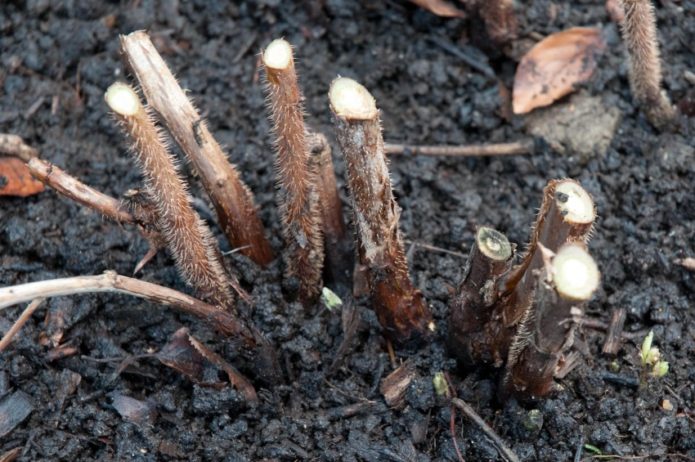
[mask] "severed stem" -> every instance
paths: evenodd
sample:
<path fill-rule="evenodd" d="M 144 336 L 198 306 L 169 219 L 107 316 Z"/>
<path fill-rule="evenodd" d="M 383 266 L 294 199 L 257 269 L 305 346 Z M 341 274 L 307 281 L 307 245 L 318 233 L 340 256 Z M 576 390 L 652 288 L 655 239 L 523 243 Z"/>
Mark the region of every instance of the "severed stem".
<path fill-rule="evenodd" d="M 621 0 L 625 15 L 622 24 L 622 34 L 629 56 L 630 69 L 629 74 L 630 84 L 633 95 L 651 123 L 658 129 L 664 129 L 672 123 L 676 116 L 675 110 L 665 91 L 661 89 L 662 74 L 654 8 L 650 0 Z"/>
<path fill-rule="evenodd" d="M 238 283 L 227 275 L 219 259 L 219 254 L 210 231 L 191 206 L 191 198 L 183 181 L 179 176 L 174 160 L 167 150 L 161 133 L 155 125 L 151 117 L 141 103 L 139 97 L 131 87 L 122 83 L 114 83 L 106 92 L 105 99 L 124 129 L 129 134 L 133 141 L 132 153 L 144 174 L 148 195 L 153 199 L 158 226 L 169 249 L 176 262 L 179 272 L 189 284 L 195 288 L 203 298 L 221 307 L 232 310 L 234 301 L 230 286 L 238 287 Z"/>
<path fill-rule="evenodd" d="M 386 143 L 384 147 L 385 153 L 389 155 L 398 155 L 402 154 L 407 155 L 441 156 L 462 157 L 487 156 L 505 156 L 510 155 L 533 154 L 535 147 L 535 143 L 533 139 L 525 139 L 515 142 L 494 144 L 474 145 L 447 146 L 443 145 L 420 145 L 394 144 Z"/>
<path fill-rule="evenodd" d="M 429 309 L 421 292 L 414 287 L 410 279 L 399 226 L 400 209 L 394 199 L 385 158 L 379 116 L 374 99 L 365 87 L 353 80 L 339 77 L 331 83 L 329 98 L 339 142 L 347 163 L 348 185 L 351 196 L 358 242 L 358 252 L 360 263 L 366 267 L 370 294 L 379 320 L 386 333 L 392 340 L 401 343 L 425 337 L 434 326 Z"/>
<path fill-rule="evenodd" d="M 322 287 L 322 271 L 324 254 L 318 197 L 315 172 L 311 170 L 309 149 L 304 121 L 303 97 L 299 88 L 291 46 L 285 39 L 277 39 L 270 43 L 261 56 L 267 79 L 266 90 L 269 110 L 275 136 L 276 164 L 276 180 L 278 185 L 279 203 L 283 234 L 286 245 L 284 256 L 287 277 L 296 278 L 299 283 L 299 300 L 306 305 L 315 302 Z"/>
<path fill-rule="evenodd" d="M 251 330 L 231 312 L 222 310 L 195 298 L 172 289 L 136 279 L 119 275 L 112 271 L 108 271 L 101 275 L 74 277 L 29 283 L 20 285 L 0 288 L 0 310 L 10 306 L 39 298 L 44 298 L 100 292 L 115 292 L 134 296 L 167 306 L 200 318 L 225 335 L 240 338 L 247 346 L 252 347 L 256 345 L 256 339 Z"/>
<path fill-rule="evenodd" d="M 586 243 L 590 237 L 596 213 L 592 198 L 576 181 L 569 179 L 550 181 L 544 190 L 542 202 L 526 253 L 519 264 L 497 285 L 500 294 L 491 323 L 488 327 L 491 356 L 495 365 L 500 366 L 507 357 L 509 346 L 521 320 L 527 315 L 533 299 L 536 282 L 535 271 L 544 267 L 544 259 L 539 244 L 555 253 L 565 243 Z"/>
<path fill-rule="evenodd" d="M 534 399 L 548 395 L 558 388 L 553 379 L 557 371 L 568 358 L 566 354 L 572 345 L 574 334 L 574 325 L 565 321 L 572 318 L 572 309 L 588 301 L 600 284 L 600 273 L 595 262 L 581 244 L 568 244 L 559 249 L 545 269 L 538 273 L 535 300 L 512 343 L 503 384 L 503 394 L 525 399 Z"/>
<path fill-rule="evenodd" d="M 312 167 L 316 173 L 316 183 L 320 206 L 321 222 L 324 239 L 325 262 L 324 267 L 324 274 L 330 281 L 335 283 L 351 279 L 351 271 L 354 266 L 353 253 L 348 242 L 342 208 L 342 204 L 337 185 L 330 144 L 324 135 L 320 133 L 310 133 L 309 140 Z"/>
<path fill-rule="evenodd" d="M 0 341 L 0 352 L 4 351 L 10 343 L 14 337 L 24 325 L 30 319 L 34 312 L 38 309 L 45 299 L 43 298 L 36 298 L 27 306 L 20 316 L 5 334 Z"/>
<path fill-rule="evenodd" d="M 470 252 L 462 280 L 450 305 L 448 346 L 450 350 L 466 364 L 482 361 L 489 364 L 493 359 L 485 356 L 490 354 L 487 345 L 488 334 L 485 329 L 493 314 L 493 308 L 498 296 L 497 288 L 498 280 L 508 272 L 512 264 L 513 248 L 504 234 L 487 227 L 481 227 L 476 234 L 475 242 Z"/>
<path fill-rule="evenodd" d="M 242 181 L 238 172 L 228 161 L 224 153 L 210 132 L 206 124 L 176 81 L 173 75 L 145 32 L 139 31 L 121 37 L 121 47 L 127 61 L 137 78 L 150 106 L 161 116 L 173 136 L 200 176 L 202 184 L 210 197 L 216 209 L 221 228 L 233 248 L 239 248 L 241 253 L 247 256 L 259 264 L 266 265 L 273 259 L 272 250 L 267 240 L 250 191 Z"/>

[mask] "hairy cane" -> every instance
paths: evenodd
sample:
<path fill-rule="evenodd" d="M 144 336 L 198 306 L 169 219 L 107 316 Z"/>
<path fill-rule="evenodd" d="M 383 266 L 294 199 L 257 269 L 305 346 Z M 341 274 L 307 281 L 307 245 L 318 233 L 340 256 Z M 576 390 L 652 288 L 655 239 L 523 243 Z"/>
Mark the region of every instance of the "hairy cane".
<path fill-rule="evenodd" d="M 632 93 L 648 119 L 656 128 L 663 129 L 670 125 L 676 116 L 676 112 L 667 95 L 661 88 L 662 75 L 654 8 L 650 0 L 621 0 L 625 13 L 622 25 L 622 36 L 628 51 L 630 64 L 629 77 Z"/>
<path fill-rule="evenodd" d="M 138 31 L 121 37 L 121 48 L 128 64 L 134 73 L 151 108 L 157 112 L 197 173 L 216 210 L 220 227 L 232 246 L 259 264 L 265 265 L 272 261 L 273 254 L 254 204 L 252 193 L 244 183 L 235 167 L 229 163 L 225 154 L 210 132 L 206 124 L 181 87 L 145 32 Z"/>
<path fill-rule="evenodd" d="M 132 153 L 143 173 L 147 190 L 154 203 L 158 222 L 162 235 L 182 277 L 197 290 L 202 298 L 226 309 L 233 310 L 233 303 L 235 298 L 230 289 L 232 285 L 237 286 L 236 281 L 230 280 L 218 258 L 219 254 L 209 230 L 191 206 L 191 198 L 183 181 L 178 174 L 175 161 L 168 151 L 161 132 L 155 125 L 151 116 L 142 104 L 139 97 L 131 87 L 122 83 L 114 83 L 105 94 L 105 100 L 133 142 Z"/>
<path fill-rule="evenodd" d="M 305 304 L 315 301 L 322 287 L 323 245 L 318 198 L 315 173 L 311 169 L 310 154 L 304 120 L 303 97 L 299 88 L 295 70 L 292 49 L 289 43 L 282 39 L 277 39 L 268 46 L 262 55 L 267 81 L 266 89 L 269 109 L 275 135 L 276 163 L 276 173 L 279 195 L 279 202 L 283 234 L 286 246 L 284 257 L 286 269 L 286 276 L 296 278 L 299 283 L 299 299 Z"/>
<path fill-rule="evenodd" d="M 545 396 L 559 388 L 553 380 L 554 374 L 563 361 L 573 342 L 574 330 L 571 320 L 572 316 L 571 309 L 588 301 L 598 287 L 600 280 L 600 274 L 595 262 L 581 244 L 569 244 L 564 246 L 555 254 L 550 256 L 550 260 L 545 268 L 537 272 L 535 301 L 523 321 L 510 349 L 502 390 L 503 395 L 526 399 L 533 399 Z"/>
<path fill-rule="evenodd" d="M 511 267 L 514 250 L 505 235 L 491 228 L 481 227 L 478 231 L 467 261 L 462 280 L 450 305 L 448 346 L 451 351 L 467 365 L 480 360 L 487 363 L 493 362 L 488 356 L 487 337 L 484 329 L 492 317 L 494 305 L 498 298 L 497 286 L 499 279 L 505 275 Z"/>
<path fill-rule="evenodd" d="M 316 175 L 316 184 L 321 216 L 321 223 L 324 239 L 325 262 L 324 267 L 324 275 L 328 281 L 338 284 L 345 283 L 349 284 L 354 263 L 353 254 L 346 231 L 342 210 L 342 203 L 338 189 L 332 157 L 331 147 L 324 135 L 320 133 L 311 133 L 309 139 L 312 169 Z"/>
<path fill-rule="evenodd" d="M 330 107 L 333 111 L 337 137 L 347 165 L 347 179 L 353 207 L 360 263 L 366 267 L 371 298 L 379 320 L 387 335 L 396 342 L 403 343 L 426 336 L 432 326 L 431 315 L 421 292 L 414 287 L 410 279 L 399 226 L 400 209 L 394 199 L 384 153 L 384 147 L 378 111 L 374 99 L 367 89 L 355 81 L 347 78 L 338 78 L 332 82 L 329 92 Z"/>

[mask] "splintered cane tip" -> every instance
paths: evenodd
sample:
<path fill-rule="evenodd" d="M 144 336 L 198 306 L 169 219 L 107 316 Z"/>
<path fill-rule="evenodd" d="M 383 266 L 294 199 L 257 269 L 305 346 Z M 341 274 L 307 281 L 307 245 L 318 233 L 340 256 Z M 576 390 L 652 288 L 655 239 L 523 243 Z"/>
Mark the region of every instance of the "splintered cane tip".
<path fill-rule="evenodd" d="M 493 260 L 500 261 L 507 261 L 511 256 L 512 252 L 512 248 L 506 236 L 503 234 L 491 228 L 485 227 L 481 227 L 476 234 L 476 242 L 479 249 L 484 255 Z"/>
<path fill-rule="evenodd" d="M 354 80 L 349 78 L 339 77 L 332 82 L 329 92 L 329 100 L 332 109 L 337 116 L 352 120 L 373 120 L 377 115 L 377 110 L 375 100 L 366 88 Z"/>
<path fill-rule="evenodd" d="M 114 112 L 122 116 L 132 116 L 139 112 L 142 107 L 138 96 L 135 92 L 129 85 L 119 82 L 118 82 L 111 85 L 107 90 L 104 97 L 107 104 Z"/>
<path fill-rule="evenodd" d="M 290 64 L 292 60 L 292 49 L 290 44 L 284 39 L 276 39 L 270 43 L 263 53 L 262 57 L 264 65 L 269 68 L 280 70 L 286 69 Z"/>
<path fill-rule="evenodd" d="M 588 252 L 582 246 L 569 244 L 563 247 L 558 251 L 553 260 L 552 265 L 552 276 L 554 285 L 559 295 L 568 300 L 584 301 L 589 299 L 597 289 L 600 281 L 600 273 L 594 260 Z"/>
<path fill-rule="evenodd" d="M 593 201 L 590 195 L 577 183 L 570 180 L 559 182 L 555 190 L 555 196 L 557 204 L 566 222 L 574 224 L 589 224 L 593 222 L 595 218 L 595 210 Z"/>

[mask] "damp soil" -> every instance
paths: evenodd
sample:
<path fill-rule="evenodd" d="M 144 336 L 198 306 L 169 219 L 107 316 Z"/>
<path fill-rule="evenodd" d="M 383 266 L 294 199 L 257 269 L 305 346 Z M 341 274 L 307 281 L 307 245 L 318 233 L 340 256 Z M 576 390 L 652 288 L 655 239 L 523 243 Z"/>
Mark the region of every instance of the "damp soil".
<path fill-rule="evenodd" d="M 438 331 L 432 343 L 416 351 L 396 350 L 397 362 L 409 362 L 417 373 L 399 409 L 388 408 L 379 390 L 380 381 L 394 369 L 375 317 L 365 299 L 354 301 L 362 316 L 350 349 L 340 366 L 329 371 L 343 338 L 340 313 L 318 305 L 307 312 L 288 300 L 280 261 L 262 270 L 235 252 L 226 257 L 254 298 L 253 320 L 278 348 L 286 383 L 270 387 L 253 378 L 261 396 L 258 405 L 248 405 L 232 387 L 203 387 L 152 358 L 181 326 L 244 372 L 250 373 L 233 340 L 221 338 L 197 320 L 136 299 L 104 294 L 52 299 L 37 311 L 7 352 L 0 354 L 0 409 L 3 413 L 0 455 L 15 449 L 18 460 L 227 460 L 287 460 L 402 461 L 457 460 L 450 430 L 450 406 L 436 395 L 431 381 L 436 372 L 448 371 L 459 397 L 469 402 L 523 461 L 570 461 L 600 454 L 635 460 L 695 460 L 695 274 L 673 262 L 695 254 L 695 228 L 693 120 L 684 116 L 679 133 L 656 133 L 631 101 L 623 45 L 602 1 L 519 1 L 520 38 L 505 52 L 489 44 L 477 18 L 443 20 L 406 2 L 345 1 L 285 2 L 130 1 L 126 2 L 27 0 L 0 4 L 0 131 L 19 134 L 46 158 L 96 188 L 118 197 L 143 183 L 127 154 L 127 147 L 103 101 L 103 92 L 114 80 L 126 78 L 118 50 L 118 34 L 146 28 L 253 191 L 274 249 L 282 249 L 274 196 L 271 143 L 256 53 L 273 38 L 283 36 L 294 44 L 310 125 L 330 137 L 345 205 L 344 166 L 333 135 L 325 93 L 335 75 L 355 77 L 372 91 L 380 105 L 386 140 L 422 144 L 461 144 L 512 141 L 526 136 L 525 117 L 504 118 L 502 85 L 510 87 L 518 56 L 542 36 L 573 26 L 600 26 L 609 45 L 593 78 L 581 90 L 621 116 L 604 152 L 578 153 L 538 139 L 534 156 L 460 159 L 406 156 L 392 158 L 390 166 L 413 278 L 433 309 Z M 584 362 L 560 382 L 564 390 L 551 399 L 531 404 L 497 401 L 498 372 L 491 370 L 461 371 L 445 348 L 447 303 L 459 278 L 477 226 L 495 226 L 523 248 L 547 179 L 576 178 L 594 196 L 600 215 L 590 247 L 603 273 L 603 286 L 587 308 L 588 315 L 607 323 L 614 308 L 627 309 L 626 332 L 637 333 L 613 358 L 601 354 L 605 333 L 584 327 L 576 344 Z M 47 191 L 27 199 L 0 197 L 0 286 L 112 270 L 128 275 L 148 247 L 135 229 L 109 222 L 96 214 Z M 665 86 L 685 114 L 693 112 L 695 3 L 687 0 L 657 2 Z M 637 343 L 650 328 L 670 369 L 666 377 L 637 389 Z M 502 460 L 480 429 L 458 415 L 455 421 L 456 441 L 466 461 Z M 188 292 L 165 254 L 158 255 L 138 277 Z M 435 44 L 431 38 L 457 45 L 490 64 L 500 81 L 480 72 Z M 188 173 L 199 212 L 214 225 L 211 209 L 197 180 Z M 52 334 L 60 333 L 68 355 L 60 359 L 47 343 Z M 5 332 L 21 307 L 0 312 L 0 329 Z M 223 251 L 232 250 L 216 230 Z M 450 251 L 431 250 L 418 242 Z"/>

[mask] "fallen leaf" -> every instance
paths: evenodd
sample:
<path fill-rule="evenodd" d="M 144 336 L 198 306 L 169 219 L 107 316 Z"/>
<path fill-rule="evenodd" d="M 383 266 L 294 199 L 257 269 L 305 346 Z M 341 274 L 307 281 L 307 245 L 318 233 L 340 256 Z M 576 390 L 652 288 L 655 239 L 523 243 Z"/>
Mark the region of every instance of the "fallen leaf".
<path fill-rule="evenodd" d="M 14 196 L 25 197 L 40 193 L 44 190 L 44 185 L 40 182 L 32 177 L 25 163 L 20 159 L 13 157 L 0 157 L 0 196 Z"/>
<path fill-rule="evenodd" d="M 441 17 L 453 17 L 462 18 L 466 16 L 465 13 L 444 0 L 411 0 L 411 2 Z"/>
<path fill-rule="evenodd" d="M 539 42 L 521 59 L 515 75 L 513 93 L 513 113 L 518 114 L 527 113 L 536 108 L 549 105 L 558 99 L 574 91 L 575 85 L 587 81 L 595 69 L 597 56 L 601 54 L 606 46 L 599 29 L 575 27 L 549 36 Z"/>

